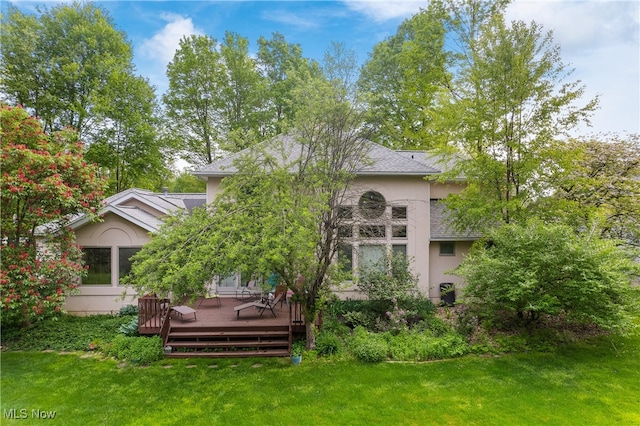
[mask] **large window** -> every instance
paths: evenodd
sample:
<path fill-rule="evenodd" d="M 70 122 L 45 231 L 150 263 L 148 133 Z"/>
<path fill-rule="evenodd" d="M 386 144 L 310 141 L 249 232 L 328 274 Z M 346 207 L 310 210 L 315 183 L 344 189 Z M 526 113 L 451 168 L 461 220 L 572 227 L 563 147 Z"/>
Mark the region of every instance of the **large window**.
<path fill-rule="evenodd" d="M 360 245 L 359 248 L 358 255 L 359 269 L 368 268 L 384 268 L 384 262 L 382 262 L 386 255 L 386 245 Z"/>
<path fill-rule="evenodd" d="M 83 248 L 85 264 L 87 268 L 87 276 L 82 279 L 82 285 L 111 285 L 111 248 Z"/>
<path fill-rule="evenodd" d="M 130 273 L 132 264 L 131 257 L 135 255 L 141 248 L 127 247 L 120 247 L 119 250 L 119 281 Z"/>

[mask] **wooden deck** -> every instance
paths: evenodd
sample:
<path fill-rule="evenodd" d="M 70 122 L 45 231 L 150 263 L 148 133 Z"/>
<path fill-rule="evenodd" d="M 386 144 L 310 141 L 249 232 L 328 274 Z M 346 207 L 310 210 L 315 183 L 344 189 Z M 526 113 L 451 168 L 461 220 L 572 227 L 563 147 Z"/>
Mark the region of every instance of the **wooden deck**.
<path fill-rule="evenodd" d="M 300 307 L 295 305 L 290 308 L 287 303 L 278 303 L 275 308 L 275 318 L 270 310 L 265 310 L 260 316 L 260 311 L 254 307 L 247 308 L 237 312 L 234 307 L 247 303 L 247 299 L 242 300 L 231 297 L 222 297 L 218 299 L 198 299 L 187 305 L 195 310 L 195 316 L 190 314 L 180 315 L 174 312 L 170 316 L 169 321 L 164 321 L 162 330 L 159 329 L 160 320 L 156 317 L 149 321 L 149 328 L 141 323 L 139 329 L 141 334 L 160 334 L 163 338 L 165 346 L 171 346 L 172 352 L 165 355 L 172 357 L 235 357 L 288 356 L 290 351 L 293 333 L 304 333 L 304 325 L 301 320 L 295 321 L 294 317 L 301 317 L 294 312 Z"/>
<path fill-rule="evenodd" d="M 241 300 L 231 297 L 220 297 L 220 308 L 216 299 L 198 299 L 188 305 L 196 310 L 196 320 L 189 320 L 190 316 L 185 317 L 185 321 L 181 321 L 177 315 L 172 315 L 171 322 L 171 327 L 192 326 L 201 326 L 206 327 L 210 326 L 225 327 L 252 327 L 256 325 L 276 325 L 289 326 L 289 307 L 286 303 L 278 304 L 275 310 L 276 315 L 275 319 L 270 310 L 265 310 L 260 318 L 260 312 L 256 308 L 241 309 L 238 320 L 236 313 L 233 308 L 248 302 L 247 299 Z"/>

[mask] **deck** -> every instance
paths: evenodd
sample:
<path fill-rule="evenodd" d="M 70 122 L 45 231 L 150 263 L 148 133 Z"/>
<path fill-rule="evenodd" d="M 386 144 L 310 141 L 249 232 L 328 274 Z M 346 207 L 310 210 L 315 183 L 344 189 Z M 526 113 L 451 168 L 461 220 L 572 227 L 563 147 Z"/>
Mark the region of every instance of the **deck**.
<path fill-rule="evenodd" d="M 286 302 L 275 305 L 275 317 L 268 308 L 260 316 L 260 311 L 254 307 L 244 309 L 237 313 L 234 308 L 250 301 L 229 297 L 222 297 L 218 299 L 196 299 L 193 303 L 185 304 L 196 310 L 195 315 L 187 314 L 182 316 L 172 312 L 169 317 L 169 321 L 164 321 L 168 307 L 168 301 L 147 297 L 139 299 L 140 334 L 160 334 L 165 346 L 171 346 L 171 352 L 165 355 L 172 357 L 240 357 L 263 356 L 289 356 L 293 334 L 304 333 L 304 324 L 301 317 L 298 305 L 294 304 L 290 307 Z"/>
<path fill-rule="evenodd" d="M 265 310 L 260 318 L 260 312 L 254 308 L 243 309 L 240 313 L 239 320 L 233 308 L 250 300 L 240 300 L 233 297 L 220 297 L 220 308 L 216 299 L 196 299 L 194 302 L 187 305 L 196 310 L 196 320 L 190 320 L 190 316 L 186 316 L 183 322 L 177 315 L 172 315 L 171 320 L 171 327 L 192 326 L 201 326 L 236 327 L 240 328 L 245 327 L 252 327 L 256 325 L 276 325 L 289 326 L 289 306 L 285 303 L 278 303 L 275 310 L 276 315 L 275 319 L 270 310 Z"/>

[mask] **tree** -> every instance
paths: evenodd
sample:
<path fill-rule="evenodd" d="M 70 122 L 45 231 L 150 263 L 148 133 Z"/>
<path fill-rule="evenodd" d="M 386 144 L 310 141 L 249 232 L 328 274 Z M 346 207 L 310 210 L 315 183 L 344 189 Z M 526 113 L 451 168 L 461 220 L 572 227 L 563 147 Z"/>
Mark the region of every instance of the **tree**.
<path fill-rule="evenodd" d="M 110 187 L 117 191 L 133 185 L 156 186 L 141 178 L 152 175 L 161 176 L 166 173 L 161 152 L 164 147 L 155 134 L 155 94 L 148 81 L 136 76 L 132 60 L 132 49 L 124 34 L 116 29 L 112 19 L 105 10 L 92 3 L 74 2 L 45 9 L 37 15 L 26 15 L 11 6 L 1 28 L 3 37 L 0 67 L 0 89 L 7 101 L 14 105 L 21 105 L 34 116 L 41 117 L 45 131 L 57 131 L 68 127 L 75 129 L 88 148 L 96 144 L 97 155 L 90 155 L 101 167 L 101 172 L 111 180 Z M 125 151 L 144 153 L 144 161 L 134 161 Z M 125 178 L 122 169 L 127 168 L 129 176 Z"/>
<path fill-rule="evenodd" d="M 133 187 L 137 187 L 153 189 L 159 187 L 168 174 L 168 167 L 165 163 L 163 145 L 158 137 L 156 129 L 158 124 L 156 99 L 154 91 L 145 79 L 125 73 L 115 74 L 110 77 L 109 91 L 113 91 L 96 106 L 96 110 L 101 110 L 104 121 L 93 133 L 92 143 L 87 150 L 86 157 L 88 161 L 100 164 L 100 173 L 108 179 L 108 194 L 114 194 Z M 118 108 L 113 108 L 111 102 L 115 102 Z M 108 100 L 109 104 L 105 105 L 101 103 Z"/>
<path fill-rule="evenodd" d="M 557 144 L 557 161 L 554 168 L 550 168 L 547 179 L 553 192 L 538 203 L 537 209 L 547 221 L 562 221 L 577 230 L 587 229 L 594 225 L 598 226 L 601 238 L 610 238 L 623 241 L 633 246 L 640 246 L 640 155 L 640 135 L 630 135 L 625 138 L 614 136 L 580 140 L 573 140 Z"/>
<path fill-rule="evenodd" d="M 424 149 L 434 148 L 443 135 L 447 135 L 447 131 L 443 128 L 435 108 L 448 88 L 450 78 L 447 71 L 447 53 L 445 49 L 445 35 L 444 18 L 442 10 L 436 7 L 437 2 L 431 2 L 429 7 L 403 22 L 395 35 L 375 45 L 372 54 L 363 67 L 358 83 L 359 89 L 367 93 L 370 113 L 366 123 L 372 130 L 372 136 L 375 141 L 394 149 Z"/>
<path fill-rule="evenodd" d="M 259 49 L 257 55 L 259 66 L 266 81 L 266 102 L 267 118 L 263 135 L 267 137 L 284 133 L 291 124 L 295 115 L 295 105 L 293 101 L 294 91 L 300 81 L 309 78 L 319 78 L 321 74 L 318 64 L 303 57 L 300 45 L 288 43 L 283 35 L 277 32 L 272 34 L 272 38 L 268 40 L 261 36 L 258 41 Z"/>
<path fill-rule="evenodd" d="M 132 270 L 132 283 L 139 293 L 153 291 L 161 295 L 171 293 L 176 296 L 201 294 L 204 285 L 216 275 L 225 276 L 232 272 L 252 273 L 259 277 L 267 277 L 274 273 L 293 290 L 300 301 L 307 326 L 307 344 L 311 349 L 315 344 L 314 322 L 326 296 L 339 273 L 335 260 L 339 244 L 338 227 L 342 219 L 339 212 L 355 169 L 366 157 L 368 146 L 358 129 L 360 114 L 344 101 L 344 92 L 324 80 L 309 81 L 295 93 L 299 107 L 295 130 L 290 136 L 275 139 L 246 151 L 235 163 L 238 172 L 222 181 L 222 191 L 207 210 L 199 210 L 191 216 L 181 215 L 173 219 L 136 255 Z"/>
<path fill-rule="evenodd" d="M 185 145 L 178 147 L 184 159 L 195 165 L 208 165 L 218 157 L 219 143 L 224 134 L 220 128 L 222 102 L 217 95 L 226 84 L 226 74 L 220 53 L 216 50 L 216 40 L 210 37 L 193 35 L 182 39 L 173 59 L 167 66 L 167 76 L 169 80 L 169 87 L 163 98 L 166 117 L 174 139 L 182 141 Z"/>
<path fill-rule="evenodd" d="M 223 101 L 223 125 L 226 131 L 226 138 L 221 141 L 221 147 L 225 150 L 231 152 L 237 152 L 255 143 L 264 139 L 264 123 L 270 120 L 266 117 L 265 104 L 265 82 L 258 70 L 256 61 L 250 57 L 248 50 L 249 40 L 235 33 L 227 32 L 223 43 L 220 49 L 222 57 L 226 67 L 228 82 L 219 95 Z"/>
<path fill-rule="evenodd" d="M 492 231 L 486 239 L 475 244 L 470 254 L 454 272 L 464 278 L 466 285 L 464 292 L 466 300 L 483 318 L 495 322 L 521 320 L 528 324 L 538 321 L 542 316 L 565 317 L 570 323 L 592 324 L 608 329 L 620 328 L 627 325 L 634 308 L 631 297 L 631 282 L 640 272 L 633 254 L 618 247 L 614 241 L 600 239 L 596 233 L 577 234 L 570 227 L 563 225 L 546 225 L 539 221 L 531 221 L 525 225 L 509 224 Z"/>
<path fill-rule="evenodd" d="M 9 325 L 17 324 L 29 325 L 32 320 L 60 311 L 66 296 L 74 289 L 83 270 L 82 253 L 73 242 L 73 234 L 63 226 L 73 215 L 84 213 L 94 218 L 102 205 L 102 192 L 105 184 L 97 175 L 97 168 L 83 161 L 83 144 L 78 141 L 77 134 L 69 130 L 48 134 L 43 131 L 41 122 L 22 109 L 2 106 L 0 112 L 3 169 L 0 193 L 2 236 L 0 264 L 0 282 L 2 290 L 3 323 Z M 47 243 L 39 248 L 36 241 L 42 235 Z"/>
<path fill-rule="evenodd" d="M 523 220 L 531 215 L 530 206 L 549 192 L 540 176 L 553 162 L 555 141 L 588 117 L 597 105 L 597 98 L 578 106 L 585 89 L 578 82 L 566 82 L 571 73 L 561 61 L 559 47 L 553 45 L 552 33 L 542 34 L 542 28 L 535 23 L 512 22 L 510 26 L 505 25 L 502 15 L 494 15 L 482 29 L 479 38 L 472 46 L 472 62 L 461 71 L 465 84 L 457 84 L 460 89 L 459 101 L 445 105 L 442 114 L 454 116 L 459 123 L 453 148 L 444 149 L 456 156 L 455 167 L 443 175 L 443 179 L 464 175 L 469 185 L 459 194 L 449 195 L 447 202 L 459 228 L 471 228 L 479 230 L 501 223 Z"/>

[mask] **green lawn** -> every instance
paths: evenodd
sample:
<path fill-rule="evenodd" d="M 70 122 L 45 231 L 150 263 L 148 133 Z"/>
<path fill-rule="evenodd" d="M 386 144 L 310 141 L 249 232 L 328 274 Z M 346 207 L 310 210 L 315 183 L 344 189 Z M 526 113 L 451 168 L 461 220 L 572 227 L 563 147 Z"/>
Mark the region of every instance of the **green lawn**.
<path fill-rule="evenodd" d="M 2 425 L 47 423 L 32 417 L 32 410 L 56 411 L 55 423 L 67 425 L 157 425 L 164 424 L 331 425 L 424 424 L 445 425 L 635 425 L 640 424 L 640 336 L 599 338 L 586 343 L 564 347 L 553 353 L 536 353 L 483 357 L 468 357 L 438 362 L 365 364 L 349 361 L 304 360 L 300 366 L 292 367 L 286 359 L 218 360 L 165 360 L 146 367 L 123 365 L 114 360 L 71 354 L 32 352 L 8 352 L 2 354 Z M 26 420 L 8 420 L 9 409 L 17 409 L 16 414 L 26 413 Z"/>

